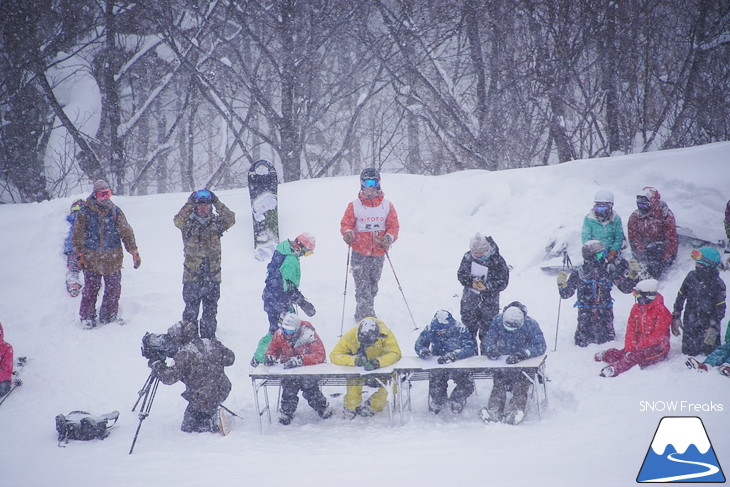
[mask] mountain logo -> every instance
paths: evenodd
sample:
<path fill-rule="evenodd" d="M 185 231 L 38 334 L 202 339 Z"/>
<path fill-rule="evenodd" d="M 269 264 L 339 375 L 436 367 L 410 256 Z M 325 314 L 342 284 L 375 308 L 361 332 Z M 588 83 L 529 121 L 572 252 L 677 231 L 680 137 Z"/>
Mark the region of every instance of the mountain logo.
<path fill-rule="evenodd" d="M 726 480 L 704 426 L 699 417 L 663 417 L 660 421 L 636 480 L 639 483 L 697 482 L 706 483 L 722 483 Z"/>

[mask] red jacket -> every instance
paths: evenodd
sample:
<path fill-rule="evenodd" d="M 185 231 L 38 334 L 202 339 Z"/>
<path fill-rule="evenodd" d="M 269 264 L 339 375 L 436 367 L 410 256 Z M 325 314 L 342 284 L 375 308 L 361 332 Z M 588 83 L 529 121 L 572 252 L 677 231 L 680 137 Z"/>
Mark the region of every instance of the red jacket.
<path fill-rule="evenodd" d="M 386 251 L 377 241 L 386 235 L 390 235 L 393 243 L 397 240 L 399 231 L 399 223 L 397 213 L 392 203 L 388 201 L 389 209 L 386 219 L 386 227 L 385 231 L 368 232 L 356 232 L 356 219 L 353 202 L 349 203 L 341 221 L 341 234 L 344 234 L 348 230 L 354 231 L 355 239 L 351 246 L 353 251 L 357 252 L 362 255 L 377 257 L 384 255 Z M 364 206 L 377 207 L 384 201 L 384 196 L 382 192 L 375 198 L 370 200 L 366 199 L 360 191 L 358 197 Z"/>
<path fill-rule="evenodd" d="M 322 342 L 311 323 L 302 320 L 300 329 L 289 338 L 281 329 L 276 330 L 265 354 L 273 356 L 282 364 L 290 358 L 297 355 L 302 357 L 303 365 L 312 365 L 325 362 L 326 357 L 326 353 Z"/>
<path fill-rule="evenodd" d="M 672 319 L 672 314 L 664 304 L 663 296 L 657 292 L 657 296 L 650 304 L 634 304 L 629 315 L 626 331 L 624 352 L 628 352 L 651 347 L 658 346 L 660 351 L 657 355 L 667 355 L 670 348 L 670 326 Z"/>
<path fill-rule="evenodd" d="M 0 382 L 12 379 L 13 368 L 14 364 L 13 349 L 11 345 L 4 341 L 4 334 L 2 325 L 0 322 Z"/>
<path fill-rule="evenodd" d="M 662 260 L 667 261 L 676 258 L 678 246 L 676 223 L 674 215 L 664 202 L 660 201 L 660 193 L 654 189 L 649 199 L 652 207 L 646 214 L 642 214 L 638 209 L 631 214 L 628 223 L 628 237 L 631 248 L 638 255 L 643 254 L 647 245 L 656 242 L 662 242 L 666 244 Z"/>

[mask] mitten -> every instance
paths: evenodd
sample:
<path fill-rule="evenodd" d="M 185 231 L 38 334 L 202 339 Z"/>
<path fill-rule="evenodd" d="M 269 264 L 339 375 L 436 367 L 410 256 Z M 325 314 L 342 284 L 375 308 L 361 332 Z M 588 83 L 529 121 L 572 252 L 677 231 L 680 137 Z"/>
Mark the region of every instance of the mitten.
<path fill-rule="evenodd" d="M 140 267 L 141 263 L 141 258 L 137 250 L 135 249 L 136 250 L 130 252 L 132 256 L 133 260 L 133 266 L 136 270 Z"/>
<path fill-rule="evenodd" d="M 674 316 L 671 323 L 671 333 L 675 336 L 679 336 L 683 327 L 681 319 L 679 316 Z"/>
<path fill-rule="evenodd" d="M 526 353 L 521 351 L 522 352 L 517 352 L 507 357 L 506 362 L 508 364 L 514 364 L 527 359 L 528 357 Z"/>
<path fill-rule="evenodd" d="M 314 316 L 316 312 L 316 310 L 314 306 L 309 302 L 305 299 L 301 299 L 298 304 L 304 313 L 309 317 Z"/>
<path fill-rule="evenodd" d="M 557 277 L 557 281 L 558 287 L 562 289 L 567 287 L 568 275 L 565 271 L 562 271 L 558 273 Z"/>
<path fill-rule="evenodd" d="M 359 354 L 355 356 L 354 363 L 355 366 L 364 366 L 367 361 L 367 357 L 363 354 Z"/>
<path fill-rule="evenodd" d="M 381 366 L 380 365 L 379 361 L 376 359 L 372 359 L 368 361 L 362 366 L 368 371 L 377 369 Z"/>
<path fill-rule="evenodd" d="M 276 357 L 275 356 L 266 354 L 264 360 L 264 365 L 269 366 L 270 366 L 274 365 L 277 361 Z"/>
<path fill-rule="evenodd" d="M 473 280 L 472 287 L 476 290 L 481 292 L 486 290 L 486 286 L 482 280 L 482 279 L 478 277 Z"/>
<path fill-rule="evenodd" d="M 256 357 L 252 357 L 251 361 L 250 362 L 251 367 L 257 367 L 261 363 Z"/>
<path fill-rule="evenodd" d="M 303 365 L 303 361 L 302 357 L 297 355 L 298 356 L 293 356 L 286 361 L 283 365 L 285 369 L 287 369 L 301 366 Z"/>
<path fill-rule="evenodd" d="M 454 362 L 456 359 L 456 354 L 453 352 L 449 352 L 438 358 L 438 360 L 437 360 L 439 364 L 443 364 L 451 362 Z"/>
<path fill-rule="evenodd" d="M 616 259 L 618 254 L 617 251 L 613 250 L 612 250 L 608 252 L 608 254 L 607 259 L 609 263 L 613 263 Z"/>
<path fill-rule="evenodd" d="M 345 243 L 349 246 L 350 245 L 354 242 L 355 236 L 354 232 L 351 230 L 346 230 L 343 235 L 343 239 Z"/>
<path fill-rule="evenodd" d="M 218 197 L 214 194 L 214 192 L 209 190 L 210 195 L 211 199 L 211 203 L 215 205 L 219 201 Z"/>
<path fill-rule="evenodd" d="M 630 259 L 628 263 L 629 267 L 628 274 L 629 279 L 636 279 L 638 278 L 641 271 L 641 266 L 637 260 L 635 259 Z"/>
<path fill-rule="evenodd" d="M 717 323 L 713 321 L 710 322 L 710 327 L 706 330 L 704 338 L 704 343 L 709 346 L 715 346 L 719 344 L 720 333 L 719 328 Z"/>
<path fill-rule="evenodd" d="M 417 354 L 420 358 L 425 359 L 432 356 L 432 353 L 430 349 L 426 348 L 423 348 L 419 350 L 418 349 Z"/>
<path fill-rule="evenodd" d="M 485 355 L 486 355 L 488 359 L 493 360 L 498 360 L 501 355 L 497 349 L 495 348 L 491 348 L 486 351 Z"/>

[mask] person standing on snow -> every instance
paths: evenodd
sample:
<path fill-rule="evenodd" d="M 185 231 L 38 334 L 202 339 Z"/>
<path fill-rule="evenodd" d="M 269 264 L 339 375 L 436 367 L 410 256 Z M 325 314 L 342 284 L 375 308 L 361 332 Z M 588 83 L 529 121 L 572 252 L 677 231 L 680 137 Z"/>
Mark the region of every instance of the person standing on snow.
<path fill-rule="evenodd" d="M 599 190 L 594 197 L 594 205 L 592 209 L 584 218 L 582 232 L 582 243 L 584 244 L 590 240 L 598 240 L 606 247 L 607 253 L 607 260 L 609 264 L 613 264 L 620 259 L 621 248 L 624 240 L 624 235 L 621 218 L 613 211 L 614 197 L 612 192 L 605 190 Z"/>
<path fill-rule="evenodd" d="M 374 301 L 378 291 L 378 285 L 382 272 L 386 252 L 397 239 L 399 231 L 399 222 L 395 208 L 391 202 L 385 198 L 381 188 L 379 170 L 372 168 L 366 168 L 361 173 L 360 178 L 361 188 L 357 198 L 349 203 L 341 220 L 341 233 L 346 244 L 352 248 L 351 266 L 355 287 L 356 310 L 354 319 L 358 322 L 366 317 L 375 317 Z"/>
<path fill-rule="evenodd" d="M 598 362 L 605 362 L 609 364 L 600 371 L 601 377 L 615 377 L 638 364 L 642 368 L 662 361 L 667 358 L 670 348 L 670 326 L 672 319 L 671 313 L 664 304 L 663 296 L 658 291 L 658 282 L 654 279 L 641 280 L 635 287 L 633 292 L 636 301 L 631 310 L 627 324 L 624 348 L 621 350 L 613 348 L 597 353 L 594 358 Z"/>
<path fill-rule="evenodd" d="M 696 262 L 694 270 L 690 271 L 683 281 L 674 303 L 671 330 L 674 336 L 683 335 L 682 342 L 682 353 L 691 356 L 702 354 L 706 355 L 712 353 L 720 343 L 720 324 L 725 314 L 726 308 L 726 285 L 719 275 L 720 254 L 716 249 L 709 247 L 691 250 L 691 258 Z"/>
<path fill-rule="evenodd" d="M 313 316 L 316 312 L 315 307 L 307 301 L 299 290 L 301 276 L 300 257 L 311 255 L 314 250 L 316 243 L 314 236 L 306 232 L 299 235 L 293 240 L 285 240 L 278 245 L 267 267 L 267 273 L 262 298 L 264 302 L 264 309 L 268 316 L 269 324 L 268 334 L 273 335 L 279 326 L 279 319 L 282 313 L 292 312 L 294 304 L 298 305 L 307 316 Z"/>
<path fill-rule="evenodd" d="M 70 211 L 66 218 L 69 225 L 68 235 L 64 241 L 64 253 L 66 256 L 66 265 L 67 269 L 66 278 L 66 284 L 67 292 L 73 297 L 79 296 L 82 286 L 79 276 L 80 270 L 76 254 L 74 251 L 72 240 L 75 222 L 79 211 L 84 203 L 84 199 L 78 199 L 71 204 Z"/>
<path fill-rule="evenodd" d="M 357 326 L 345 333 L 330 353 L 330 359 L 333 364 L 349 366 L 363 367 L 365 371 L 371 371 L 392 365 L 401 359 L 401 351 L 394 334 L 381 320 L 373 317 L 366 317 L 359 322 Z M 388 393 L 385 387 L 379 384 L 376 391 L 362 405 L 362 388 L 365 380 L 359 378 L 348 380 L 347 390 L 344 400 L 343 414 L 345 419 L 352 419 L 357 415 L 368 417 L 383 410 L 387 402 Z"/>
<path fill-rule="evenodd" d="M 235 354 L 215 338 L 199 338 L 196 323 L 180 321 L 169 328 L 167 334 L 178 349 L 172 358 L 174 364 L 169 366 L 162 360 L 150 360 L 148 364 L 152 371 L 153 376 L 159 379 L 164 385 L 172 385 L 179 381 L 183 382 L 187 389 L 180 395 L 188 401 L 181 426 L 182 432 L 220 432 L 219 409 L 231 391 L 231 383 L 224 371 L 224 367 L 231 366 L 235 360 Z"/>
<path fill-rule="evenodd" d="M 652 278 L 658 279 L 666 269 L 670 267 L 677 255 L 678 245 L 676 222 L 673 214 L 664 201 L 661 201 L 658 189 L 651 187 L 644 187 L 641 193 L 636 196 L 637 208 L 631 215 L 628 222 L 628 239 L 634 256 L 647 271 Z"/>
<path fill-rule="evenodd" d="M 175 226 L 181 230 L 184 248 L 183 297 L 185 305 L 181 320 L 198 324 L 198 316 L 202 302 L 202 314 L 199 324 L 201 338 L 214 338 L 217 328 L 217 308 L 220 295 L 221 275 L 221 238 L 224 232 L 235 224 L 235 213 L 226 207 L 211 190 L 202 189 L 192 193 L 186 202 L 173 219 Z M 214 206 L 217 214 L 212 211 Z"/>
<path fill-rule="evenodd" d="M 577 292 L 578 323 L 574 338 L 575 344 L 583 348 L 591 343 L 601 344 L 612 340 L 616 337 L 613 322 L 613 300 L 611 296 L 611 290 L 614 285 L 623 293 L 627 294 L 632 291 L 634 285 L 638 280 L 639 264 L 633 259 L 629 262 L 627 276 L 619 272 L 616 267 L 609 268 L 607 260 L 607 252 L 605 247 L 600 241 L 592 240 L 585 243 L 582 248 L 584 263 L 569 274 L 562 270 L 558 275 L 557 281 L 560 297 L 565 300 Z"/>
<path fill-rule="evenodd" d="M 2 324 L 0 322 L 0 398 L 8 394 L 12 386 L 12 380 L 14 364 L 14 354 L 12 345 L 4 340 L 4 332 Z"/>
<path fill-rule="evenodd" d="M 470 250 L 464 254 L 457 272 L 457 278 L 464 287 L 460 305 L 461 320 L 469 330 L 473 338 L 481 341 L 487 332 L 493 318 L 499 311 L 499 294 L 507 287 L 509 280 L 509 269 L 504 258 L 500 255 L 498 247 L 492 238 L 476 233 L 470 240 Z"/>
<path fill-rule="evenodd" d="M 482 344 L 482 354 L 491 360 L 496 360 L 505 355 L 507 365 L 516 364 L 530 358 L 542 355 L 546 352 L 546 342 L 538 323 L 527 314 L 527 308 L 516 300 L 505 307 L 502 314 L 495 316 Z M 480 410 L 480 417 L 485 423 L 502 422 L 516 426 L 524 419 L 529 389 L 532 383 L 523 373 L 521 369 L 502 368 L 494 373 L 494 382 L 488 405 Z M 511 389 L 512 397 L 507 406 L 506 395 Z"/>
<path fill-rule="evenodd" d="M 439 310 L 435 314 L 430 324 L 426 326 L 417 339 L 414 346 L 416 352 L 419 357 L 425 359 L 435 355 L 439 364 L 445 364 L 466 358 L 477 354 L 477 347 L 474 337 L 464 325 L 456 321 L 447 310 Z M 447 402 L 454 413 L 461 413 L 469 396 L 475 391 L 474 382 L 469 371 L 444 368 L 430 370 L 429 385 L 429 410 L 437 415 Z M 449 397 L 447 394 L 448 380 L 453 380 L 456 385 Z"/>
<path fill-rule="evenodd" d="M 286 369 L 323 363 L 326 358 L 324 346 L 311 323 L 301 320 L 296 314 L 288 313 L 283 315 L 280 328 L 275 332 L 265 354 L 264 365 L 271 366 L 278 362 Z M 317 378 L 310 377 L 306 378 L 293 375 L 281 377 L 281 401 L 279 422 L 284 425 L 290 425 L 299 402 L 298 393 L 302 390 L 303 396 L 322 419 L 327 419 L 332 416 L 332 409 L 320 389 Z"/>
<path fill-rule="evenodd" d="M 135 270 L 140 267 L 141 261 L 133 231 L 121 209 L 111 201 L 112 191 L 107 182 L 103 180 L 97 180 L 94 184 L 92 193 L 80 209 L 74 225 L 72 244 L 77 256 L 79 267 L 84 271 L 84 285 L 80 307 L 81 326 L 86 329 L 97 327 L 96 303 L 103 279 L 104 291 L 101 306 L 99 310 L 98 323 L 103 324 L 114 322 L 125 324 L 118 316 L 118 308 L 121 291 L 121 269 L 123 261 L 122 245 L 132 255 Z"/>
<path fill-rule="evenodd" d="M 725 268 L 730 270 L 730 199 L 726 205 L 725 211 L 724 222 L 724 226 L 727 238 L 726 246 L 724 252 L 724 257 L 723 259 Z"/>

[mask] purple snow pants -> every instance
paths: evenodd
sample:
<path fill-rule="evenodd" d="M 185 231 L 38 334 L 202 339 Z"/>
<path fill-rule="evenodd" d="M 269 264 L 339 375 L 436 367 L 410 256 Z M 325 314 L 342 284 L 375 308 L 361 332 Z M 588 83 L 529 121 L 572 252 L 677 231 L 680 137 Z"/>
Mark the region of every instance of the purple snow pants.
<path fill-rule="evenodd" d="M 101 307 L 99 311 L 99 322 L 103 324 L 108 323 L 117 319 L 118 307 L 119 300 L 121 293 L 121 270 L 107 276 L 103 276 L 87 269 L 83 269 L 85 286 L 82 289 L 82 296 L 79 313 L 81 320 L 91 320 L 95 322 L 96 318 L 96 305 L 97 297 L 101 287 L 103 278 L 104 284 L 104 290 Z"/>

